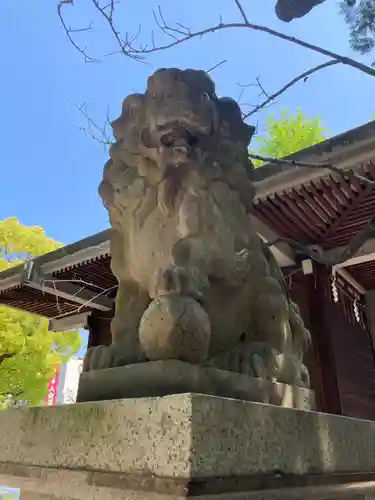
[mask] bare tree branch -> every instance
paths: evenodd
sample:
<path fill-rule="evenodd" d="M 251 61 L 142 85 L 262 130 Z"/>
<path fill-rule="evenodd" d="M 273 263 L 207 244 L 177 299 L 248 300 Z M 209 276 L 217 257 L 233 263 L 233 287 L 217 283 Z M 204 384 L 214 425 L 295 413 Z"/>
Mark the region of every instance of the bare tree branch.
<path fill-rule="evenodd" d="M 110 4 L 103 7 L 100 6 L 99 0 L 92 0 L 92 2 L 96 10 L 97 10 L 107 23 L 112 34 L 116 40 L 121 52 L 128 57 L 140 61 L 143 59 L 142 56 L 131 51 L 130 49 L 132 45 L 138 37 L 141 29 L 139 25 L 138 33 L 133 38 L 129 40 L 127 33 L 124 41 L 120 36 L 120 31 L 115 28 L 114 21 L 114 11 L 116 2 L 113 0 L 111 0 Z M 109 7 L 109 13 L 107 11 Z"/>
<path fill-rule="evenodd" d="M 240 1 L 238 0 L 234 0 L 235 3 L 245 23 L 247 23 L 249 22 L 245 12 L 242 6 Z"/>
<path fill-rule="evenodd" d="M 231 29 L 243 28 L 264 33 L 322 55 L 331 60 L 305 71 L 272 94 L 268 94 L 257 77 L 257 83 L 248 85 L 252 86 L 257 85 L 261 90 L 261 95 L 266 97 L 264 101 L 253 107 L 252 111 L 244 115 L 244 120 L 267 106 L 295 84 L 301 81 L 306 81 L 309 76 L 323 69 L 334 65 L 341 64 L 354 68 L 371 76 L 375 76 L 375 69 L 353 59 L 310 43 L 297 37 L 291 36 L 268 27 L 250 22 L 243 6 L 241 0 L 233 0 L 242 20 L 241 22 L 224 22 L 220 15 L 219 23 L 203 29 L 194 31 L 179 22 L 172 26 L 167 23 L 160 7 L 153 13 L 156 24 L 163 34 L 169 37 L 169 42 L 161 45 L 156 45 L 153 31 L 151 35 L 151 45 L 143 45 L 135 46 L 141 31 L 140 26 L 135 37 L 122 36 L 114 21 L 116 0 L 111 0 L 104 6 L 100 5 L 100 0 L 91 0 L 93 6 L 106 23 L 119 48 L 106 55 L 120 53 L 136 61 L 142 61 L 150 54 L 172 48 L 191 40 L 224 30 Z M 361 232 L 351 240 L 343 252 L 328 259 L 323 250 L 316 246 L 307 246 L 287 238 L 281 238 L 276 241 L 269 243 L 269 247 L 275 245 L 282 241 L 290 243 L 296 252 L 308 256 L 319 263 L 331 266 L 344 261 L 354 255 L 367 239 L 375 235 L 375 218 L 373 218 Z M 327 163 L 312 163 L 295 160 L 277 159 L 249 153 L 250 158 L 260 160 L 275 165 L 288 165 L 301 168 L 326 169 L 345 178 L 353 176 L 362 182 L 371 186 L 375 186 L 375 181 L 351 171 L 345 171 L 334 165 Z M 80 106 L 74 105 L 87 121 L 88 127 L 80 127 L 87 135 L 106 147 L 110 145 L 112 141 L 106 130 L 106 126 L 100 128 L 88 114 L 86 104 Z M 84 56 L 86 62 L 98 62 L 95 58 L 87 54 L 86 49 L 77 44 L 72 35 L 78 32 L 91 30 L 92 22 L 88 28 L 72 29 L 66 24 L 62 15 L 62 6 L 67 5 L 73 5 L 74 0 L 60 0 L 57 9 L 59 17 L 65 32 L 74 48 Z M 325 0 L 310 0 L 310 4 L 317 5 Z M 227 61 L 222 61 L 207 71 L 212 71 Z M 302 7 L 302 0 L 294 0 L 295 6 Z M 0 363 L 11 355 L 0 355 Z M 300 16 L 301 11 L 295 11 L 292 18 Z M 289 20 L 285 16 L 290 14 L 284 12 L 284 20 Z M 282 2 L 278 0 L 279 8 Z"/>
<path fill-rule="evenodd" d="M 87 31 L 91 30 L 92 26 L 92 22 L 90 22 L 89 26 L 85 28 L 81 28 L 75 29 L 68 27 L 64 19 L 63 14 L 63 6 L 68 5 L 74 6 L 74 0 L 60 0 L 57 6 L 57 13 L 64 30 L 70 42 L 73 46 L 80 54 L 84 56 L 85 62 L 93 62 L 97 63 L 101 61 L 92 57 L 88 54 L 86 48 L 82 48 L 77 44 L 73 38 L 72 34 L 79 32 Z"/>
<path fill-rule="evenodd" d="M 140 28 L 135 36 L 130 39 L 127 33 L 124 40 L 120 37 L 120 30 L 115 27 L 114 20 L 115 1 L 111 0 L 109 4 L 102 8 L 98 0 L 91 0 L 93 5 L 106 22 L 117 43 L 119 50 L 111 52 L 109 55 L 117 53 L 121 53 L 127 57 L 141 62 L 148 55 L 160 51 L 172 48 L 193 39 L 224 30 L 231 29 L 248 29 L 265 33 L 277 38 L 300 46 L 334 60 L 340 63 L 357 69 L 371 76 L 375 76 L 375 69 L 351 58 L 347 57 L 297 38 L 262 25 L 250 23 L 240 0 L 234 0 L 237 8 L 242 18 L 243 22 L 223 22 L 222 17 L 217 24 L 201 30 L 194 31 L 178 22 L 173 27 L 167 23 L 160 7 L 158 9 L 158 14 L 153 12 L 156 23 L 160 30 L 173 40 L 169 43 L 157 46 L 154 41 L 154 37 L 152 33 L 152 46 L 140 45 L 137 49 L 134 45 L 140 33 Z M 74 41 L 71 35 L 72 33 L 66 25 L 61 15 L 61 9 L 62 5 L 67 4 L 73 5 L 73 0 L 60 0 L 58 8 L 59 17 L 68 36 L 74 47 L 89 60 L 95 60 L 86 54 L 85 49 L 81 49 Z"/>
<path fill-rule="evenodd" d="M 228 29 L 241 28 L 249 29 L 266 33 L 277 38 L 287 41 L 323 55 L 339 62 L 357 69 L 372 76 L 375 76 L 375 69 L 372 68 L 353 59 L 336 53 L 310 43 L 298 38 L 285 34 L 262 25 L 251 23 L 247 21 L 240 22 L 226 23 L 221 21 L 217 24 L 207 28 L 193 32 L 189 28 L 176 24 L 177 27 L 173 27 L 167 24 L 163 16 L 159 16 L 160 18 L 157 23 L 162 32 L 170 36 L 174 35 L 175 39 L 170 43 L 149 48 L 147 46 L 137 49 L 131 45 L 129 48 L 127 55 L 132 56 L 145 56 L 152 53 L 171 48 L 198 37 L 202 37 L 208 34 Z M 239 1 L 235 2 L 241 5 Z"/>
<path fill-rule="evenodd" d="M 101 6 L 100 0 L 91 0 L 94 7 L 104 19 L 116 41 L 119 49 L 107 54 L 107 56 L 119 53 L 137 61 L 144 61 L 145 57 L 152 53 L 171 48 L 194 38 L 225 29 L 238 28 L 245 28 L 263 32 L 276 37 L 296 44 L 329 57 L 331 60 L 306 71 L 294 78 L 280 89 L 270 95 L 266 92 L 258 77 L 256 85 L 262 90 L 262 94 L 266 97 L 264 101 L 256 105 L 250 105 L 253 109 L 247 113 L 243 112 L 243 118 L 246 119 L 268 106 L 278 97 L 298 82 L 305 81 L 311 75 L 327 67 L 341 63 L 358 69 L 375 77 L 375 69 L 367 66 L 350 58 L 340 55 L 291 36 L 278 32 L 267 27 L 250 23 L 240 0 L 233 0 L 243 20 L 243 23 L 224 23 L 221 18 L 218 24 L 209 28 L 194 32 L 179 22 L 173 27 L 168 24 L 159 5 L 158 11 L 153 11 L 154 19 L 160 31 L 173 40 L 165 45 L 156 46 L 153 31 L 151 34 L 152 46 L 142 45 L 137 48 L 134 45 L 139 36 L 141 30 L 140 25 L 136 35 L 130 39 L 127 33 L 123 39 L 114 23 L 115 6 L 119 2 L 112 0 L 105 6 Z M 73 45 L 85 58 L 85 62 L 93 62 L 97 61 L 76 43 L 73 39 L 72 34 L 78 31 L 83 31 L 91 29 L 92 22 L 88 28 L 75 30 L 67 26 L 62 16 L 61 9 L 64 4 L 73 5 L 74 0 L 60 0 L 58 7 L 58 13 L 65 31 Z M 108 141 L 100 129 L 101 138 L 97 137 L 90 127 L 81 129 L 91 137 L 95 136 L 96 141 L 108 146 Z M 227 61 L 222 61 L 208 70 L 210 72 Z M 86 112 L 85 117 L 90 125 L 89 117 Z"/>
<path fill-rule="evenodd" d="M 330 267 L 337 265 L 346 261 L 355 255 L 368 239 L 375 237 L 375 218 L 371 218 L 362 230 L 358 234 L 354 235 L 344 249 L 328 254 L 318 245 L 305 245 L 295 240 L 288 238 L 277 238 L 277 240 L 267 243 L 267 247 L 276 246 L 281 243 L 288 243 L 293 249 L 297 255 L 310 258 L 316 262 L 324 265 Z"/>
<path fill-rule="evenodd" d="M 84 118 L 87 124 L 86 126 L 78 125 L 78 128 L 86 135 L 92 139 L 96 142 L 107 148 L 113 143 L 113 140 L 109 131 L 108 133 L 108 127 L 111 127 L 111 122 L 109 114 L 109 108 L 107 111 L 106 120 L 104 126 L 100 127 L 93 119 L 89 114 L 88 109 L 89 104 L 85 103 L 78 105 L 74 103 L 68 99 L 66 99 Z"/>
<path fill-rule="evenodd" d="M 257 77 L 256 80 L 257 84 L 259 87 L 261 91 L 262 95 L 264 95 L 268 98 L 270 97 L 269 94 L 268 94 L 263 86 L 260 81 L 260 77 Z"/>
<path fill-rule="evenodd" d="M 297 83 L 302 80 L 306 82 L 307 78 L 314 73 L 319 71 L 324 68 L 338 64 L 341 62 L 334 60 L 332 60 L 325 63 L 318 65 L 311 69 L 304 72 L 289 82 L 275 93 L 267 96 L 267 99 L 257 106 L 256 105 L 251 112 L 244 114 L 243 118 L 246 119 L 257 112 L 266 107 L 273 101 L 287 90 Z"/>
<path fill-rule="evenodd" d="M 261 84 L 260 77 L 256 77 L 256 83 L 242 84 L 238 82 L 236 83 L 241 89 L 239 96 L 237 100 L 238 104 L 241 108 L 249 106 L 253 109 L 257 109 L 257 111 L 261 109 L 267 108 L 277 103 L 270 100 L 268 103 L 268 100 L 270 97 L 269 93 L 265 90 L 264 86 Z M 241 102 L 245 89 L 250 87 L 256 87 L 260 89 L 258 96 L 258 98 L 266 97 L 266 102 L 259 104 L 253 104 L 246 102 Z M 246 113 L 247 112 L 242 111 L 243 120 L 246 120 L 250 115 L 255 113 L 250 112 Z"/>
<path fill-rule="evenodd" d="M 375 186 L 375 181 L 360 175 L 355 172 L 346 171 L 334 165 L 327 163 L 313 163 L 295 160 L 281 159 L 277 159 L 272 157 L 264 156 L 249 152 L 249 158 L 258 160 L 275 165 L 287 165 L 297 167 L 317 169 L 326 169 L 331 171 L 345 178 L 349 175 L 354 176 L 359 180 L 368 185 Z"/>
<path fill-rule="evenodd" d="M 224 60 L 216 64 L 212 67 L 209 69 L 205 71 L 208 73 L 209 73 L 213 71 L 227 62 L 227 60 Z"/>
<path fill-rule="evenodd" d="M 339 167 L 329 163 L 324 162 L 320 163 L 315 163 L 289 159 L 280 159 L 261 155 L 250 152 L 248 153 L 249 159 L 254 159 L 262 161 L 271 165 L 287 165 L 295 167 L 318 169 L 326 169 L 337 174 L 345 179 L 349 176 L 355 177 L 365 184 L 375 187 L 375 180 L 370 179 L 352 171 L 343 170 Z M 105 126 L 101 127 L 90 117 L 87 110 L 88 104 L 86 103 L 79 105 L 73 103 L 67 99 L 85 118 L 88 124 L 88 128 L 80 126 L 79 128 L 92 139 L 97 142 L 106 147 L 112 145 L 113 141 L 107 131 L 107 127 L 111 125 L 108 109 Z"/>

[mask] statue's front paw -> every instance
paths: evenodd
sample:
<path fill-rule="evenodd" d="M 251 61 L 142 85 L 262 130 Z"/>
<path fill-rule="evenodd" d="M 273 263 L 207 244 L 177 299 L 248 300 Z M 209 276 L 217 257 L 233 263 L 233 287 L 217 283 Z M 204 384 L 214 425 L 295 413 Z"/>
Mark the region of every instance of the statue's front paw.
<path fill-rule="evenodd" d="M 133 364 L 146 361 L 147 359 L 138 342 L 135 346 L 135 342 L 130 343 L 129 341 L 121 341 L 113 343 L 109 346 L 98 346 L 89 348 L 84 358 L 83 369 L 84 372 Z"/>
<path fill-rule="evenodd" d="M 273 380 L 277 378 L 279 370 L 277 353 L 275 351 L 270 345 L 264 342 L 253 342 L 248 344 L 244 349 L 250 361 L 252 376 L 263 379 Z"/>
<path fill-rule="evenodd" d="M 83 372 L 87 372 L 100 369 L 109 368 L 113 366 L 113 350 L 109 347 L 101 345 L 100 346 L 92 347 L 88 349 L 84 358 L 83 365 Z"/>
<path fill-rule="evenodd" d="M 303 364 L 301 364 L 300 377 L 300 386 L 309 389 L 310 387 L 310 375 L 307 367 Z"/>

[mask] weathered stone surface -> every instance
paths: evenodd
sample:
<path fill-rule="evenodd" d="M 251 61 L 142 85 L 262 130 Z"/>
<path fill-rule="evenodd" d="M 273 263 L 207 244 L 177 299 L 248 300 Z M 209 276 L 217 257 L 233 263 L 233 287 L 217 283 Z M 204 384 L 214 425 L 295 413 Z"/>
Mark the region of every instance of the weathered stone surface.
<path fill-rule="evenodd" d="M 213 366 L 300 387 L 309 387 L 309 374 L 302 360 L 311 337 L 302 322 L 297 306 L 291 302 L 280 270 L 273 256 L 252 227 L 249 217 L 253 199 L 252 166 L 248 157 L 248 148 L 254 129 L 243 122 L 240 108 L 234 100 L 216 97 L 214 82 L 204 71 L 172 69 L 158 70 L 148 79 L 146 93 L 129 95 L 124 101 L 120 117 L 112 123 L 115 139 L 99 191 L 108 212 L 113 229 L 111 245 L 112 269 L 119 281 L 115 312 L 112 324 L 112 345 L 93 348 L 87 353 L 83 371 L 100 369 L 158 359 L 179 359 Z"/>
<path fill-rule="evenodd" d="M 139 328 L 139 336 L 141 347 L 149 359 L 178 359 L 193 363 L 203 362 L 207 355 L 210 343 L 211 331 L 209 319 L 207 314 L 197 301 L 190 297 L 177 294 L 167 294 L 159 297 L 152 301 L 149 307 L 143 314 Z"/>
<path fill-rule="evenodd" d="M 259 378 L 253 378 L 246 375 L 210 367 L 205 367 L 175 360 L 160 361 L 141 363 L 102 370 L 91 371 L 81 374 L 78 395 L 79 402 L 95 401 L 136 397 L 158 397 L 172 394 L 195 393 L 273 404 L 285 407 L 310 410 L 315 408 L 315 400 L 313 391 L 295 386 L 290 386 Z"/>
<path fill-rule="evenodd" d="M 306 500 L 310 499 L 325 500 L 375 500 L 375 482 L 372 475 L 368 481 L 357 477 L 351 481 L 348 477 L 336 478 L 336 483 L 331 477 L 333 484 L 306 486 L 286 486 L 270 488 L 263 487 L 268 483 L 272 483 L 272 478 L 264 478 L 257 482 L 262 485 L 261 489 L 253 490 L 245 487 L 245 491 L 241 491 L 238 480 L 232 483 L 233 492 L 225 481 L 220 480 L 221 485 L 214 490 L 218 493 L 206 495 L 203 487 L 197 488 L 191 483 L 180 481 L 159 479 L 159 492 L 149 491 L 150 485 L 140 477 L 136 478 L 118 474 L 80 470 L 57 469 L 40 467 L 12 465 L 8 466 L 0 463 L 0 484 L 15 485 L 21 490 L 21 500 L 156 500 L 182 500 L 188 497 L 197 500 L 202 500 L 206 498 L 210 500 L 282 500 L 291 499 Z M 200 490 L 195 494 L 193 489 Z"/>
<path fill-rule="evenodd" d="M 375 488 L 375 422 L 366 421 L 214 397 L 184 394 L 159 398 L 133 399 L 56 407 L 12 409 L 0 412 L 0 481 L 12 487 L 22 487 L 22 500 L 55 499 L 177 499 L 191 496 L 195 498 L 228 499 L 331 498 L 372 498 Z"/>

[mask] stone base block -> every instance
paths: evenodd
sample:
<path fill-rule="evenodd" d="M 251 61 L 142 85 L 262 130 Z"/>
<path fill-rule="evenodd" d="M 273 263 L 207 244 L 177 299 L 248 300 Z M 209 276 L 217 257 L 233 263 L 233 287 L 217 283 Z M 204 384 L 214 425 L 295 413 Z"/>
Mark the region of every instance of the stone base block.
<path fill-rule="evenodd" d="M 315 408 L 314 392 L 307 389 L 255 378 L 229 371 L 196 365 L 175 360 L 168 360 L 142 363 L 114 368 L 82 373 L 80 379 L 77 400 L 81 402 L 95 401 L 139 397 L 161 397 L 169 394 L 196 393 L 209 395 L 277 405 L 285 407 L 310 410 Z"/>
<path fill-rule="evenodd" d="M 360 420 L 203 395 L 183 394 L 158 398 L 145 398 L 50 407 L 11 409 L 0 412 L 0 484 L 21 489 L 21 500 L 121 500 L 174 500 L 190 497 L 209 500 L 286 499 L 375 499 L 375 422 Z"/>
<path fill-rule="evenodd" d="M 265 477 L 262 482 L 260 477 L 258 483 L 261 488 L 249 489 L 245 482 L 239 480 L 227 483 L 221 479 L 216 480 L 216 487 L 208 487 L 205 492 L 202 483 L 198 486 L 192 482 L 170 480 L 168 486 L 166 481 L 158 480 L 162 491 L 154 491 L 155 485 L 150 486 L 153 490 L 148 490 L 147 481 L 134 480 L 135 485 L 129 485 L 129 477 L 103 472 L 94 472 L 51 469 L 42 469 L 31 466 L 15 466 L 5 467 L 0 464 L 2 471 L 8 470 L 8 475 L 0 474 L 0 485 L 16 484 L 21 494 L 20 500 L 183 500 L 188 497 L 197 500 L 328 500 L 375 500 L 375 481 L 363 481 L 358 477 L 353 481 L 347 481 L 340 484 L 334 484 L 337 479 L 332 480 L 333 484 L 298 486 L 298 479 L 295 486 L 282 486 L 275 481 L 274 487 L 266 488 L 264 484 L 272 484 L 272 478 Z M 4 500 L 13 500 L 13 498 L 4 497 Z"/>

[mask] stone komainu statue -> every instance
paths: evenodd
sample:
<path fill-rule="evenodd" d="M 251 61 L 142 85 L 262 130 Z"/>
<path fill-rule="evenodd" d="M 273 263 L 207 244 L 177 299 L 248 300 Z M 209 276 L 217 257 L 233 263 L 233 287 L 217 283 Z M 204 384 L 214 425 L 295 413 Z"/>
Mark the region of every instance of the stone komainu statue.
<path fill-rule="evenodd" d="M 162 69 L 155 72 L 148 80 L 146 93 L 131 95 L 124 100 L 120 117 L 112 123 L 115 139 L 99 190 L 113 227 L 111 244 L 112 269 L 119 282 L 114 317 L 112 321 L 112 345 L 92 348 L 87 353 L 84 366 L 85 371 L 153 360 L 176 359 L 301 386 L 309 387 L 309 375 L 302 359 L 311 338 L 302 321 L 297 306 L 290 301 L 281 272 L 272 254 L 252 227 L 249 216 L 254 196 L 254 188 L 251 181 L 252 167 L 247 152 L 254 129 L 243 122 L 240 109 L 234 100 L 216 97 L 214 84 L 205 71 Z"/>

